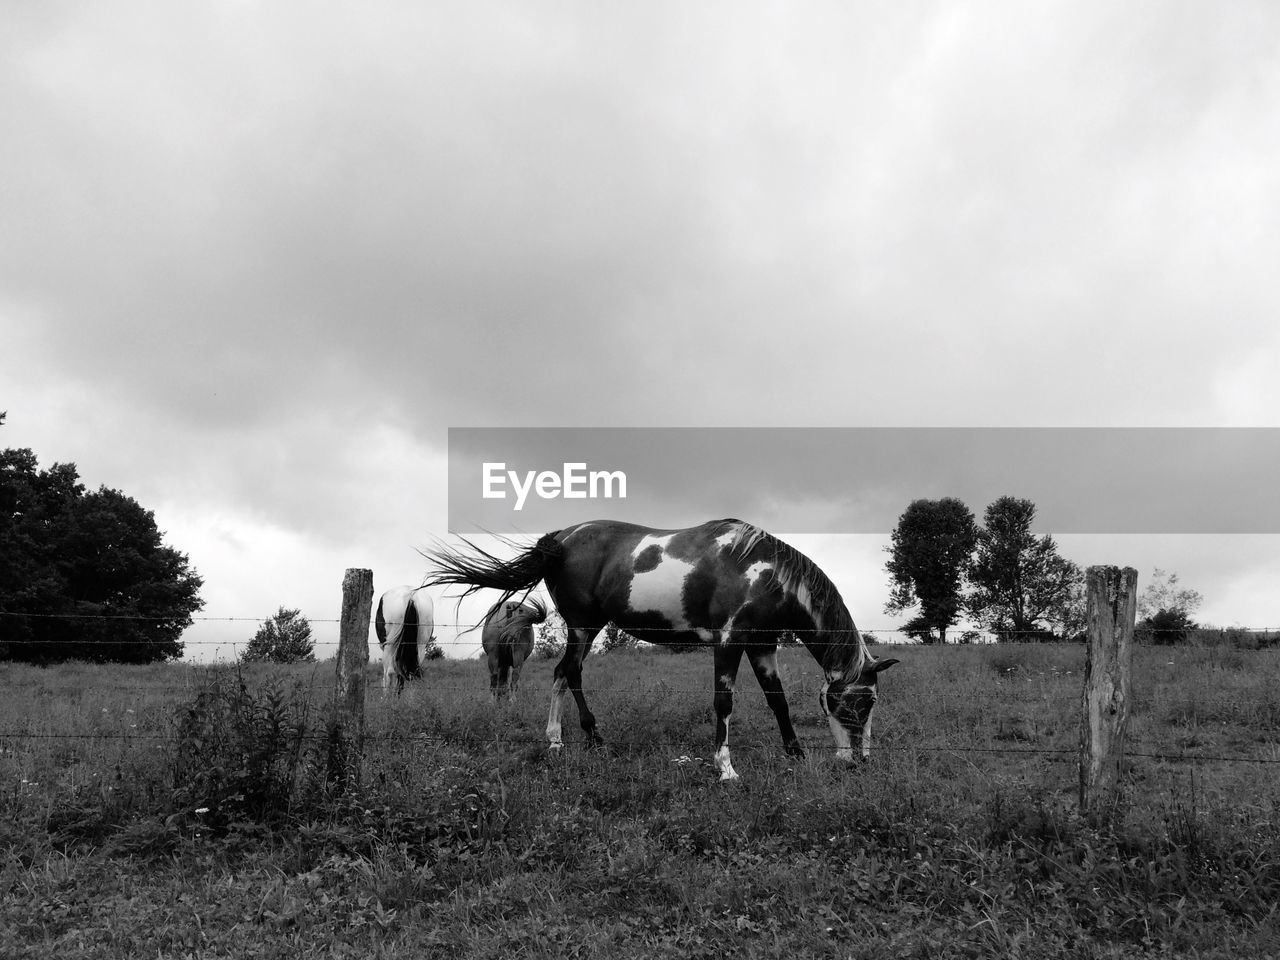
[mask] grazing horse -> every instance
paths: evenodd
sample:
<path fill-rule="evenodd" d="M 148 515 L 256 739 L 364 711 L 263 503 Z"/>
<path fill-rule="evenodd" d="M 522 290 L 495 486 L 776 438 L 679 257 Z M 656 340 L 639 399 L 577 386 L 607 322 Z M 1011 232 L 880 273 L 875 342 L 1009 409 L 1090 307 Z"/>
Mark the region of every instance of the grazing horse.
<path fill-rule="evenodd" d="M 824 670 L 819 703 L 829 722 L 840 760 L 852 761 L 857 737 L 864 758 L 870 754 L 871 715 L 876 702 L 878 674 L 899 661 L 892 659 L 877 661 L 869 652 L 835 586 L 811 560 L 773 535 L 740 520 L 724 519 L 685 529 L 656 529 L 610 520 L 587 521 L 546 535 L 510 561 L 504 561 L 466 541 L 469 551 L 441 548 L 430 555 L 435 568 L 423 581 L 429 585 L 466 585 L 464 595 L 486 587 L 503 591 L 504 600 L 543 581 L 570 631 L 565 653 L 555 669 L 547 732 L 551 750 L 562 748 L 561 717 L 568 693 L 572 693 L 589 745 L 602 743 L 582 688 L 582 664 L 596 633 L 609 622 L 640 639 L 657 644 L 703 644 L 714 647 L 715 760 L 722 780 L 738 779 L 730 758 L 728 731 L 738 668 L 744 652 L 775 716 L 787 754 L 805 755 L 793 728 L 777 668 L 776 651 L 781 634 L 794 632 Z"/>
<path fill-rule="evenodd" d="M 431 643 L 435 641 L 433 603 L 422 587 L 398 586 L 384 592 L 378 602 L 375 619 L 375 630 L 381 650 L 383 666 L 382 687 L 384 695 L 388 693 L 393 675 L 396 682 L 396 694 L 401 693 L 406 679 L 419 679 L 421 667 Z"/>
<path fill-rule="evenodd" d="M 496 703 L 505 693 L 510 701 L 515 699 L 521 670 L 534 645 L 534 625 L 545 621 L 548 613 L 546 605 L 536 598 L 524 603 L 509 599 L 500 600 L 487 614 L 482 633 L 482 644 L 489 670 L 491 695 Z"/>

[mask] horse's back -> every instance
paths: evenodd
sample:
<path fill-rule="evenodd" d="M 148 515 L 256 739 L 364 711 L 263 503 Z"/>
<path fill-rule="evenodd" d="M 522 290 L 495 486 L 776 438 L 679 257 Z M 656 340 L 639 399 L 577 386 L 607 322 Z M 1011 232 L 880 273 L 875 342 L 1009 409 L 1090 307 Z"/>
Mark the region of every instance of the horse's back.
<path fill-rule="evenodd" d="M 728 531 L 734 531 L 747 525 L 735 518 L 710 521 L 687 528 L 655 528 L 619 520 L 596 520 L 581 522 L 557 531 L 554 537 L 568 551 L 580 551 L 590 544 L 595 546 L 636 542 L 646 537 L 679 539 L 694 544 L 713 540 Z"/>
<path fill-rule="evenodd" d="M 714 642 L 718 632 L 741 606 L 748 590 L 745 574 L 754 546 L 743 552 L 743 535 L 755 529 L 735 519 L 722 519 L 684 528 L 653 528 L 620 521 L 594 520 L 557 532 L 556 538 L 562 548 L 561 560 L 546 582 L 566 618 L 597 628 L 611 621 L 639 638 L 656 643 Z"/>

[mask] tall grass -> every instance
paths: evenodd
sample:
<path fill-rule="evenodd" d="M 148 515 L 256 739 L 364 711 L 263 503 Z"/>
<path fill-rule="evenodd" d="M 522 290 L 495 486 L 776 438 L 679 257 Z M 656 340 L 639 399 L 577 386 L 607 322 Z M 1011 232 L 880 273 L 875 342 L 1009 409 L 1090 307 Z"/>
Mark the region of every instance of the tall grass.
<path fill-rule="evenodd" d="M 8 892 L 0 927 L 0 955 L 130 956 L 140 952 L 236 954 L 251 929 L 254 947 L 298 955 L 418 955 L 811 956 L 1263 956 L 1275 937 L 1280 868 L 1274 765 L 1133 758 L 1115 826 L 1100 834 L 1077 817 L 1074 799 L 1082 652 L 1078 647 L 910 649 L 884 678 L 871 763 L 850 770 L 838 765 L 816 700 L 821 677 L 803 650 L 784 649 L 780 659 L 794 720 L 810 756 L 784 757 L 772 716 L 747 669 L 739 680 L 730 738 L 742 784 L 719 785 L 711 764 L 711 668 L 708 658 L 624 651 L 588 659 L 583 683 L 608 745 L 585 751 L 567 710 L 565 754 L 549 758 L 542 743 L 552 662 L 527 663 L 517 703 L 491 704 L 483 664 L 438 660 L 398 699 L 384 701 L 370 667 L 366 755 L 358 781 L 336 783 L 324 749 L 333 664 L 307 668 L 16 668 L 0 673 L 0 730 L 40 735 L 0 738 L 0 878 Z M 1218 753 L 1280 761 L 1271 735 L 1280 651 L 1245 652 L 1240 666 L 1194 649 L 1141 649 L 1135 667 L 1134 750 L 1143 753 Z"/>

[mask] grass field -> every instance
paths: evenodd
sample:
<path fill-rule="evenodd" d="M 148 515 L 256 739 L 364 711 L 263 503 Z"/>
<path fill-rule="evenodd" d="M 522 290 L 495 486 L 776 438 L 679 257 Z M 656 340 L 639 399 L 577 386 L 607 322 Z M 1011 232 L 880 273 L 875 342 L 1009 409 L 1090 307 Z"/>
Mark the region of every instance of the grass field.
<path fill-rule="evenodd" d="M 739 686 L 730 736 L 740 783 L 720 784 L 709 761 L 712 733 L 710 657 L 637 651 L 589 658 L 583 680 L 608 747 L 584 751 L 570 707 L 564 755 L 548 759 L 542 746 L 552 661 L 529 662 L 516 705 L 492 706 L 482 663 L 436 660 L 399 701 L 383 703 L 371 665 L 366 754 L 359 780 L 339 777 L 324 734 L 335 665 L 231 668 L 0 665 L 0 957 L 706 957 L 1280 957 L 1280 650 L 1138 648 L 1128 774 L 1112 827 L 1100 832 L 1080 820 L 1076 802 L 1082 648 L 1053 646 L 894 648 L 903 663 L 884 675 L 871 763 L 842 769 L 817 702 L 820 673 L 803 649 L 781 651 L 787 693 L 808 760 L 785 758 L 771 715 L 747 670 Z"/>

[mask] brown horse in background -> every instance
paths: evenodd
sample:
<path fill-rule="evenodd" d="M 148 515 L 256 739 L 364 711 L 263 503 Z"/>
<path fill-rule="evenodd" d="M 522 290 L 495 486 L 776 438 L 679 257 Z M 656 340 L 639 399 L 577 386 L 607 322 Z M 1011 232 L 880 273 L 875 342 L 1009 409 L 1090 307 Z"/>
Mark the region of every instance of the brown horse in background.
<path fill-rule="evenodd" d="M 494 701 L 498 702 L 505 695 L 510 700 L 515 700 L 522 666 L 534 648 L 534 626 L 546 621 L 548 613 L 545 603 L 534 598 L 524 603 L 509 599 L 501 600 L 491 608 L 484 621 L 482 636 L 482 643 L 490 676 L 490 688 Z"/>

